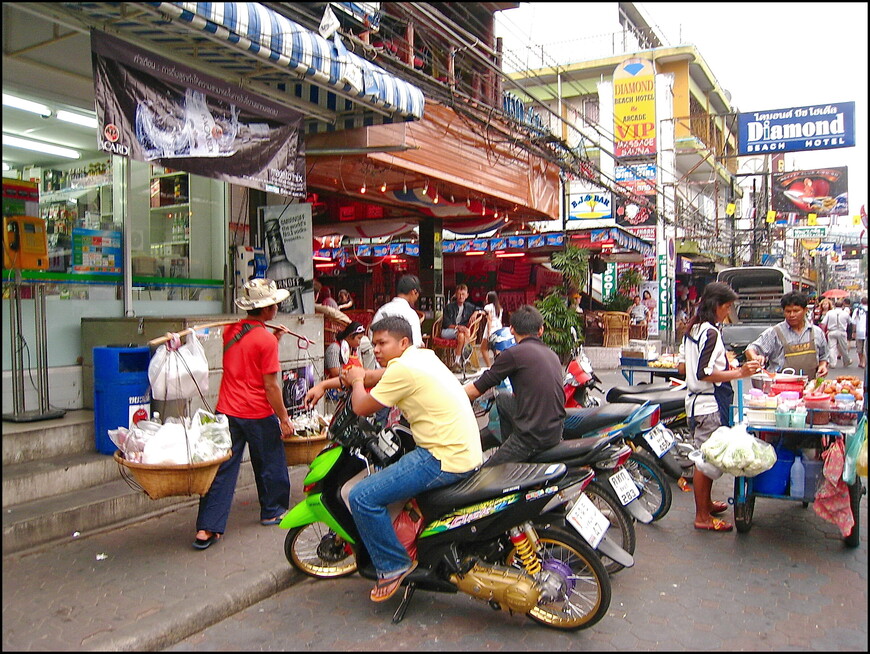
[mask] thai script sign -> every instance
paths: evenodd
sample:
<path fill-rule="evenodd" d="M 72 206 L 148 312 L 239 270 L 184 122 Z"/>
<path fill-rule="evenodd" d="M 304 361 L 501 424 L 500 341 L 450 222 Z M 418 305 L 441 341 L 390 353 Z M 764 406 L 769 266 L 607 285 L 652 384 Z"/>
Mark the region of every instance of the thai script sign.
<path fill-rule="evenodd" d="M 854 101 L 776 110 L 745 113 L 738 114 L 738 155 L 770 152 L 789 152 L 850 147 L 855 145 L 854 119 L 855 109 Z"/>

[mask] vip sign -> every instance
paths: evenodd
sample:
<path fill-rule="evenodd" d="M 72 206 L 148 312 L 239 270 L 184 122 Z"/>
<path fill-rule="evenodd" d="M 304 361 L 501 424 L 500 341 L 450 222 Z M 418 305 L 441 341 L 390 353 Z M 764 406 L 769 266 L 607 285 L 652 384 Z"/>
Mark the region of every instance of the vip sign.
<path fill-rule="evenodd" d="M 614 98 L 614 153 L 616 157 L 634 157 L 656 154 L 655 80 L 655 68 L 651 61 L 638 58 L 629 58 L 616 67 L 613 80 Z"/>
<path fill-rule="evenodd" d="M 658 323 L 660 332 L 668 329 L 671 310 L 671 304 L 670 279 L 668 275 L 668 254 L 658 254 L 658 275 L 659 285 L 658 296 L 659 316 Z"/>
<path fill-rule="evenodd" d="M 617 264 L 614 262 L 608 262 L 602 277 L 602 299 L 606 301 L 613 297 L 616 292 L 617 274 Z"/>

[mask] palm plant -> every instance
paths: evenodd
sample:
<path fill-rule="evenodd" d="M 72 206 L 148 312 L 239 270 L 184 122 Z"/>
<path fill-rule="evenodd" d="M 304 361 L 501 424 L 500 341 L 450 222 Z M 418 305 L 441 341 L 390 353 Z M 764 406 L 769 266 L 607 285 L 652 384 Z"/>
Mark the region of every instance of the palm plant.
<path fill-rule="evenodd" d="M 583 341 L 583 325 L 580 315 L 569 304 L 566 300 L 572 293 L 585 291 L 589 265 L 588 251 L 569 244 L 561 251 L 551 253 L 551 263 L 554 269 L 558 270 L 563 276 L 562 286 L 554 290 L 543 299 L 534 304 L 544 317 L 545 329 L 542 339 L 546 345 L 555 351 L 563 363 L 567 362 L 576 343 Z M 572 326 L 579 337 L 576 341 L 571 331 Z"/>

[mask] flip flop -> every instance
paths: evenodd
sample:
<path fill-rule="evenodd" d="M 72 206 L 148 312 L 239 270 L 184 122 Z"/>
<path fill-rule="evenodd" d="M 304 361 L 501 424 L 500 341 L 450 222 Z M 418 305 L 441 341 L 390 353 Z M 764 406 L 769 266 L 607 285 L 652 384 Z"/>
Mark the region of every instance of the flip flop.
<path fill-rule="evenodd" d="M 259 522 L 264 526 L 271 526 L 280 524 L 285 514 L 281 514 L 281 515 L 266 519 L 263 519 Z"/>
<path fill-rule="evenodd" d="M 410 568 L 399 575 L 390 579 L 379 579 L 375 587 L 371 592 L 370 597 L 373 602 L 382 602 L 391 598 L 399 589 L 403 580 L 412 572 L 417 568 L 418 562 L 413 560 Z"/>
<path fill-rule="evenodd" d="M 196 538 L 192 545 L 195 549 L 202 550 L 206 549 L 216 542 L 221 539 L 221 534 L 215 533 L 211 533 L 211 536 L 205 539 Z"/>
<path fill-rule="evenodd" d="M 698 530 L 704 530 L 721 531 L 728 532 L 733 529 L 733 525 L 722 520 L 718 518 L 713 517 L 710 525 L 706 525 L 702 526 L 695 525 L 694 528 Z"/>
<path fill-rule="evenodd" d="M 712 503 L 712 507 L 710 511 L 710 515 L 717 515 L 727 511 L 729 505 L 725 502 L 721 502 L 715 501 Z"/>

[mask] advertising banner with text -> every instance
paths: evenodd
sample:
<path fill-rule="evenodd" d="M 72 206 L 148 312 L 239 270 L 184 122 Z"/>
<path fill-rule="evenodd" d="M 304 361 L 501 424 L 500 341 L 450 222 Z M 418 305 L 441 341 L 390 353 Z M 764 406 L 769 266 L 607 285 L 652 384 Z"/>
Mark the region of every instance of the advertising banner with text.
<path fill-rule="evenodd" d="M 297 198 L 305 198 L 306 188 L 301 114 L 237 86 L 202 73 L 98 31 L 92 31 L 91 38 L 99 150 L 227 182 Z"/>
<path fill-rule="evenodd" d="M 841 216 L 849 216 L 848 203 L 848 167 L 838 167 L 777 173 L 772 176 L 772 210 L 783 213 L 797 213 L 800 218 L 814 214 L 818 217 Z"/>
<path fill-rule="evenodd" d="M 789 152 L 830 149 L 855 146 L 855 102 L 844 102 L 738 114 L 738 155 L 773 152 Z"/>
<path fill-rule="evenodd" d="M 614 103 L 614 153 L 616 157 L 638 157 L 656 154 L 655 72 L 652 61 L 638 58 L 630 58 L 621 63 L 615 70 L 613 81 Z"/>

